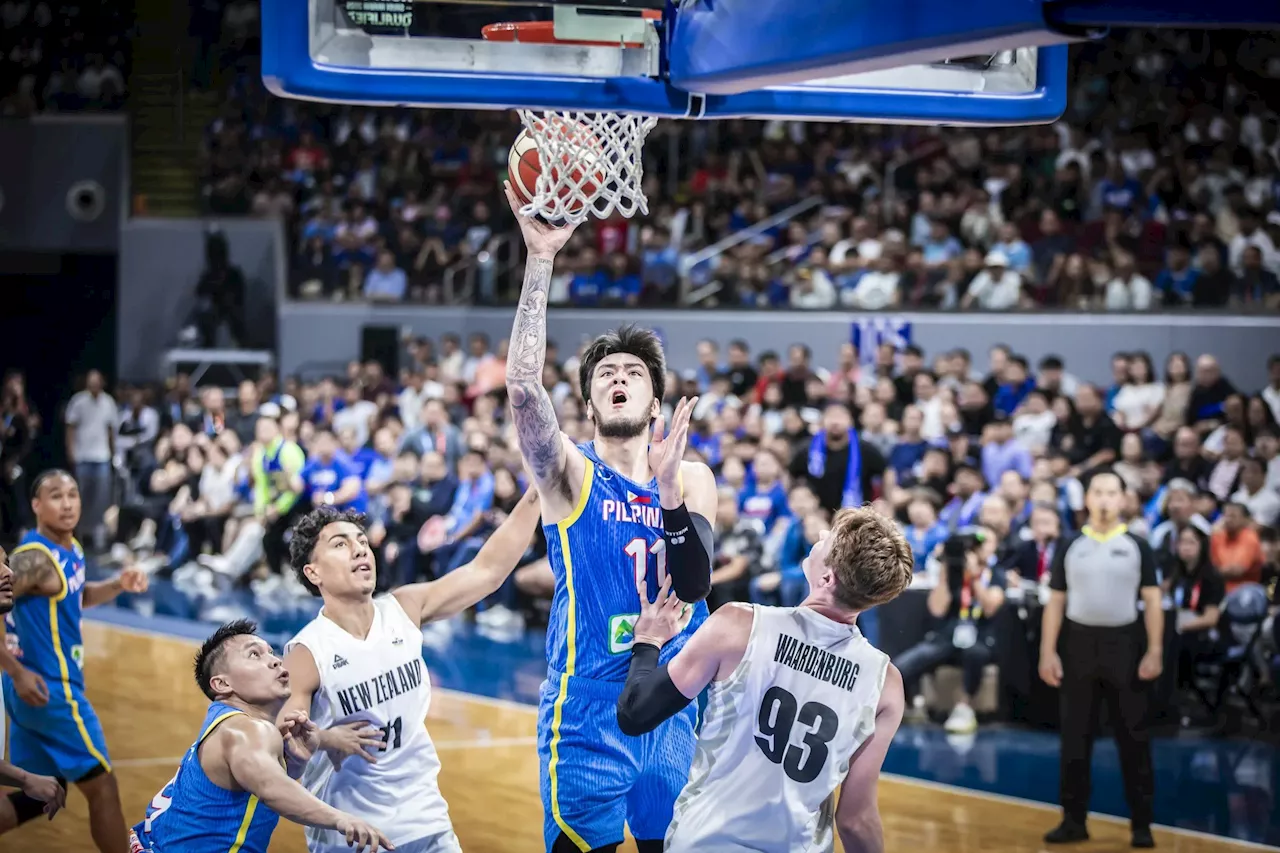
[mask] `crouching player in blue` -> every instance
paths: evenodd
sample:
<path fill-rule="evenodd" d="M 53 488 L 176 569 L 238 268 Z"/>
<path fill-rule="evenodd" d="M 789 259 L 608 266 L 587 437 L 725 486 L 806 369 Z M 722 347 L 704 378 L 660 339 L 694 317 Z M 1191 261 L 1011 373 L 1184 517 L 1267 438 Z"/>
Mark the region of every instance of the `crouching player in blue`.
<path fill-rule="evenodd" d="M 37 525 L 11 554 L 13 609 L 6 617 L 4 642 L 0 642 L 0 667 L 3 671 L 4 702 L 10 719 L 9 740 L 10 761 L 24 771 L 75 783 L 88 801 L 91 837 L 100 853 L 125 853 L 128 835 L 100 721 L 85 695 L 81 609 L 108 603 L 123 592 L 144 593 L 149 585 L 145 572 L 129 567 L 110 580 L 87 582 L 84 551 L 73 535 L 81 515 L 81 499 L 76 480 L 66 471 L 54 469 L 38 475 L 32 486 L 32 507 Z M 43 814 L 46 804 L 19 791 L 0 801 L 0 834 Z"/>
<path fill-rule="evenodd" d="M 265 641 L 256 635 L 256 624 L 242 619 L 222 626 L 204 643 L 195 660 L 196 682 L 211 702 L 197 738 L 181 762 L 177 773 L 148 806 L 145 820 L 132 829 L 131 853 L 266 853 L 280 815 L 299 824 L 338 831 L 356 852 L 394 849 L 379 830 L 364 821 L 327 806 L 295 781 L 319 746 L 318 729 L 302 710 L 277 718 L 291 694 L 287 669 Z"/>

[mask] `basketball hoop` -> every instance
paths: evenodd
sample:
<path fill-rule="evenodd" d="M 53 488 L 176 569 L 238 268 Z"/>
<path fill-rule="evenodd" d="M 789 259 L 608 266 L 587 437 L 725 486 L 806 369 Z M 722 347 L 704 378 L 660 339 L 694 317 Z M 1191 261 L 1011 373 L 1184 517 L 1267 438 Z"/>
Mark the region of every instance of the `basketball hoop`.
<path fill-rule="evenodd" d="M 522 207 L 522 214 L 577 224 L 592 215 L 605 220 L 616 213 L 626 218 L 649 213 L 642 187 L 643 175 L 642 149 L 645 139 L 658 120 L 651 116 L 609 112 L 545 111 L 518 110 L 524 127 L 536 146 L 541 167 L 531 201 Z M 485 40 L 573 46 L 638 47 L 642 43 L 626 41 L 610 42 L 556 38 L 554 21 L 492 24 L 481 29 Z M 645 22 L 660 18 L 660 13 L 644 11 Z"/>

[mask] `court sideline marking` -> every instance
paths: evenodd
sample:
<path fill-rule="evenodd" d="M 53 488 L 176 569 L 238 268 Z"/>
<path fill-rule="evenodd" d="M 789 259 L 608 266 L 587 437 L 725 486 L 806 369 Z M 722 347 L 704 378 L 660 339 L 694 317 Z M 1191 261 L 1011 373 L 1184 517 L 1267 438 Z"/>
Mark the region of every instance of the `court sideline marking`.
<path fill-rule="evenodd" d="M 1058 812 L 1061 807 L 1040 801 L 889 773 L 882 773 L 880 778 L 923 789 L 970 797 L 991 802 L 1032 807 L 1040 811 Z M 1244 849 L 1275 852 L 1276 848 L 1263 844 L 1188 828 L 1154 824 L 1152 828 L 1172 835 L 1220 843 Z M 433 685 L 432 692 L 475 704 L 506 709 L 528 714 L 538 714 L 537 706 L 513 700 L 479 695 Z M 158 639 L 197 648 L 201 643 L 189 637 L 95 618 L 87 613 L 83 619 L 104 628 L 127 634 Z M 182 760 L 178 757 L 173 759 L 136 759 L 114 760 L 113 764 L 123 766 L 146 766 L 151 764 L 168 763 L 175 764 Z M 1103 813 L 1089 812 L 1089 820 L 1127 826 L 1129 819 Z M 536 737 L 478 740 L 476 749 L 486 744 L 497 745 L 500 740 L 526 741 L 531 745 L 536 744 Z M 452 741 L 456 748 L 465 748 L 466 741 Z"/>

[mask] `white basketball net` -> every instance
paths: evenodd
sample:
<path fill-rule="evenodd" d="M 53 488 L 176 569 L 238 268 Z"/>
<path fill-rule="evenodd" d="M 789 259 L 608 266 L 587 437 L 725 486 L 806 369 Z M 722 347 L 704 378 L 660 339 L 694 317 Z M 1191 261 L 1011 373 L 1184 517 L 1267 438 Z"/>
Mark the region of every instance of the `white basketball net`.
<path fill-rule="evenodd" d="M 610 113 L 566 112 L 536 112 L 520 110 L 520 117 L 537 147 L 541 166 L 532 202 L 521 209 L 525 215 L 539 215 L 550 221 L 561 220 L 577 224 L 592 215 L 604 219 L 617 212 L 628 219 L 638 213 L 648 214 L 647 200 L 642 191 L 643 170 L 642 151 L 644 141 L 657 120 L 651 117 Z"/>

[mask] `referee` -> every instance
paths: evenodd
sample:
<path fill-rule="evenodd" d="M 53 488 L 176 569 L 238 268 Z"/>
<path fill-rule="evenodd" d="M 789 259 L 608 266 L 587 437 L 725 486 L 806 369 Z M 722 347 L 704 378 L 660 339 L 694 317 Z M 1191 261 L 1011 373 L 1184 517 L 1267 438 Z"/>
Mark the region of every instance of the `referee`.
<path fill-rule="evenodd" d="M 1091 757 L 1101 699 L 1107 699 L 1117 742 L 1125 793 L 1131 816 L 1131 845 L 1136 848 L 1154 848 L 1151 830 L 1154 779 L 1149 738 L 1146 727 L 1148 684 L 1162 672 L 1163 611 L 1153 554 L 1146 541 L 1130 533 L 1119 517 L 1125 491 L 1122 479 L 1110 469 L 1099 469 L 1088 479 L 1085 501 L 1089 520 L 1078 535 L 1057 549 L 1050 577 L 1051 598 L 1043 611 L 1039 674 L 1047 684 L 1061 688 L 1061 744 L 1060 797 L 1063 822 L 1044 836 L 1045 843 L 1056 844 L 1088 840 L 1086 824 L 1091 784 Z M 1144 605 L 1145 636 L 1136 605 L 1140 594 Z"/>

